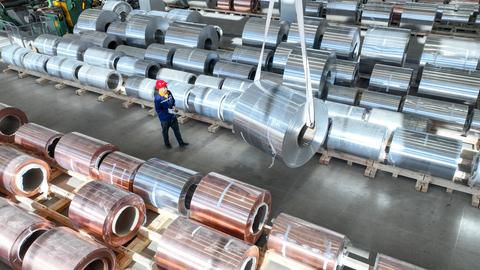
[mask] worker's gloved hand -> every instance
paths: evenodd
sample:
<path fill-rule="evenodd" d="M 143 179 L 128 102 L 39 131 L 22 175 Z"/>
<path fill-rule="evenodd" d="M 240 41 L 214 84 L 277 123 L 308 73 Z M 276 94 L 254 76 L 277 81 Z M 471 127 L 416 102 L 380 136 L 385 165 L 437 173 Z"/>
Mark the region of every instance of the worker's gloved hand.
<path fill-rule="evenodd" d="M 173 111 L 176 113 L 180 112 L 179 111 L 176 107 L 173 107 Z"/>

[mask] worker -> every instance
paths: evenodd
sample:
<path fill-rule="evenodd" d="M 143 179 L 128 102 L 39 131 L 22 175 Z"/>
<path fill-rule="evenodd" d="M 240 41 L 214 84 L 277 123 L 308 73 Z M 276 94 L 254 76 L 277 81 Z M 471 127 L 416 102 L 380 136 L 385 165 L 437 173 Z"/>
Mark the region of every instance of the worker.
<path fill-rule="evenodd" d="M 163 80 L 156 80 L 156 90 L 154 95 L 154 99 L 155 109 L 161 123 L 162 128 L 162 132 L 165 146 L 168 148 L 172 147 L 169 140 L 169 128 L 173 128 L 172 129 L 180 147 L 184 147 L 190 144 L 183 141 L 180 131 L 176 115 L 175 113 L 178 111 L 175 106 L 175 100 L 171 92 L 167 89 L 168 83 Z"/>

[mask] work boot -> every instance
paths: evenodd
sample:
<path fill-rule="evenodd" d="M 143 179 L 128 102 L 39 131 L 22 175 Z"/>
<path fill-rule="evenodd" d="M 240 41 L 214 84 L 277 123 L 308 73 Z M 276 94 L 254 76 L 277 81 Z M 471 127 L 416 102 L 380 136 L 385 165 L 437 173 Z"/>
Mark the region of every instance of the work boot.
<path fill-rule="evenodd" d="M 189 145 L 189 143 L 183 142 L 179 143 L 180 148 L 181 147 L 184 147 Z"/>
<path fill-rule="evenodd" d="M 169 149 L 173 148 L 172 147 L 170 143 L 166 144 L 165 143 L 165 147 Z"/>

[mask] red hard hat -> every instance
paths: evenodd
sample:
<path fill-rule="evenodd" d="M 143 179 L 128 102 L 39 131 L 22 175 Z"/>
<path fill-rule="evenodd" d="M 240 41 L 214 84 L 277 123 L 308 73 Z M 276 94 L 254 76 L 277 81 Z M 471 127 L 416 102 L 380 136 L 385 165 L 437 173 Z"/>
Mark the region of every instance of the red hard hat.
<path fill-rule="evenodd" d="M 167 87 L 168 83 L 166 81 L 162 80 L 157 80 L 156 83 L 156 89 L 160 89 L 166 87 Z"/>

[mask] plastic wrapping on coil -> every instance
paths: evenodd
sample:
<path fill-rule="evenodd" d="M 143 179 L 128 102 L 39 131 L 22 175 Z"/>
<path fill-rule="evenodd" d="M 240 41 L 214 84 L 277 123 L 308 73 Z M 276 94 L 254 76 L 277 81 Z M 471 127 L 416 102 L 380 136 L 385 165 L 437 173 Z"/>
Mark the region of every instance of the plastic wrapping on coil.
<path fill-rule="evenodd" d="M 233 91 L 227 91 L 227 92 L 220 106 L 220 115 L 221 121 L 223 121 L 229 123 L 233 123 L 234 117 L 234 112 L 235 106 L 237 102 L 242 94 L 241 92 L 232 90 Z"/>
<path fill-rule="evenodd" d="M 128 76 L 138 76 L 155 79 L 160 69 L 160 66 L 152 61 L 148 60 L 144 60 L 129 56 L 121 56 L 116 65 L 116 69 L 120 74 Z"/>
<path fill-rule="evenodd" d="M 118 21 L 114 21 L 116 22 L 112 22 L 108 27 L 106 31 L 107 34 L 115 36 L 122 41 L 126 41 L 126 34 L 125 36 L 127 24 L 126 22 Z"/>
<path fill-rule="evenodd" d="M 52 56 L 56 55 L 56 51 L 58 43 L 60 42 L 61 37 L 55 35 L 47 34 L 42 34 L 35 38 L 35 39 L 33 43 L 33 47 L 36 48 L 38 52 L 44 54 Z"/>
<path fill-rule="evenodd" d="M 24 58 L 26 54 L 30 53 L 31 51 L 23 47 L 21 47 L 17 45 L 11 44 L 13 45 L 8 45 L 2 48 L 1 52 L 2 60 L 7 64 L 16 65 L 14 66 L 22 67 L 23 63 L 23 58 Z"/>
<path fill-rule="evenodd" d="M 24 253 L 28 248 L 28 243 L 32 243 L 37 238 L 48 230 L 54 227 L 54 224 L 47 220 L 39 216 L 29 213 L 24 210 L 12 205 L 5 198 L 0 198 L 0 237 L 2 241 L 0 245 L 0 260 L 5 263 L 13 269 L 18 270 L 22 269 L 23 257 Z"/>
<path fill-rule="evenodd" d="M 317 20 L 310 20 L 306 19 L 304 23 L 305 23 L 304 27 L 305 33 L 304 32 L 305 38 L 305 42 L 307 47 L 318 49 L 324 33 L 326 29 L 327 23 L 325 19 L 321 18 Z M 299 28 L 298 23 L 292 23 L 289 30 L 287 42 L 290 43 L 300 43 L 300 39 Z"/>
<path fill-rule="evenodd" d="M 15 107 L 13 107 L 3 103 L 0 103 L 0 142 L 13 142 L 15 134 L 19 128 L 23 125 L 29 121 L 25 113 L 21 110 Z"/>
<path fill-rule="evenodd" d="M 98 179 L 98 170 L 102 159 L 109 153 L 118 149 L 115 146 L 111 144 L 88 136 L 77 132 L 72 132 L 64 135 L 56 145 L 54 154 L 55 160 L 62 168 L 91 177 L 91 178 Z"/>
<path fill-rule="evenodd" d="M 221 89 L 225 91 L 232 91 L 243 92 L 250 87 L 253 82 L 254 81 L 247 80 L 243 80 L 232 78 L 225 78 Z"/>
<path fill-rule="evenodd" d="M 49 160 L 53 160 L 54 156 L 54 150 L 56 145 L 63 134 L 59 132 L 45 127 L 34 123 L 26 123 L 18 129 L 15 135 L 14 142 L 24 148 L 34 152 L 42 155 Z"/>
<path fill-rule="evenodd" d="M 397 67 L 388 65 L 376 64 L 373 69 L 372 73 L 370 77 L 368 89 L 379 91 L 390 93 L 399 94 L 408 94 L 413 73 L 413 69 L 409 68 Z"/>
<path fill-rule="evenodd" d="M 119 45 L 119 46 L 115 48 L 115 51 L 124 53 L 126 55 L 140 59 L 144 59 L 144 56 L 146 52 L 146 50 L 142 48 L 140 48 L 124 45 Z"/>
<path fill-rule="evenodd" d="M 129 3 L 128 3 L 124 1 L 108 0 L 106 1 L 105 1 L 102 7 L 102 10 L 109 10 L 115 12 L 119 17 L 121 21 L 124 21 L 128 15 L 132 10 L 132 8 Z"/>
<path fill-rule="evenodd" d="M 189 269 L 213 269 L 232 270 L 241 269 L 249 270 L 257 268 L 259 257 L 259 252 L 258 247 L 251 245 L 220 232 L 183 217 L 178 217 L 175 221 L 168 226 L 158 243 L 159 247 L 155 255 L 155 260 L 158 266 L 162 268 L 174 270 Z"/>
<path fill-rule="evenodd" d="M 41 270 L 48 269 L 53 270 L 76 269 L 95 269 L 112 270 L 116 269 L 116 262 L 114 253 L 109 249 L 102 245 L 92 240 L 85 238 L 78 233 L 66 227 L 58 227 L 49 230 L 36 239 L 32 244 L 26 253 L 24 258 L 22 270 Z"/>
<path fill-rule="evenodd" d="M 121 38 L 116 35 L 95 31 L 85 31 L 80 34 L 81 39 L 85 41 L 89 42 L 95 45 L 103 48 L 114 49 L 119 45 L 123 43 L 121 39 Z"/>
<path fill-rule="evenodd" d="M 369 109 L 372 108 L 379 108 L 392 111 L 398 111 L 402 100 L 401 96 L 394 95 L 386 93 L 364 90 L 361 95 L 359 102 L 359 106 L 364 107 Z"/>
<path fill-rule="evenodd" d="M 205 116 L 211 118 L 218 120 L 221 120 L 220 109 L 221 104 L 226 95 L 226 92 L 219 89 L 209 88 L 201 86 L 194 86 L 191 90 L 188 96 L 187 103 L 187 111 Z"/>
<path fill-rule="evenodd" d="M 359 12 L 359 1 L 351 1 L 343 0 L 341 1 L 328 2 L 326 9 L 326 17 L 329 22 L 339 23 L 352 24 L 356 24 L 358 20 Z"/>
<path fill-rule="evenodd" d="M 392 20 L 394 4 L 390 3 L 381 2 L 377 3 L 368 3 L 363 6 L 361 21 L 362 26 L 382 26 L 386 27 L 390 26 Z"/>
<path fill-rule="evenodd" d="M 126 95 L 130 97 L 138 98 L 149 101 L 154 101 L 154 95 L 156 88 L 156 80 L 142 77 L 129 77 L 125 82 L 125 87 Z"/>
<path fill-rule="evenodd" d="M 214 51 L 200 49 L 182 48 L 178 48 L 175 52 L 172 62 L 172 68 L 189 72 L 198 73 L 211 74 L 216 63 L 219 59 L 218 54 Z"/>
<path fill-rule="evenodd" d="M 180 45 L 185 47 L 212 50 L 216 50 L 219 46 L 220 38 L 215 27 L 211 25 L 187 22 L 172 22 L 165 34 L 165 44 L 174 45 Z"/>
<path fill-rule="evenodd" d="M 274 251 L 285 257 L 293 259 L 303 263 L 316 269 L 321 269 L 330 270 L 341 269 L 343 264 L 343 258 L 347 256 L 347 248 L 349 241 L 346 236 L 311 223 L 284 213 L 280 213 L 275 219 L 270 233 L 268 238 L 267 247 L 268 251 Z"/>
<path fill-rule="evenodd" d="M 115 91 L 119 89 L 122 85 L 123 81 L 122 76 L 117 71 L 100 67 L 93 66 L 87 65 L 83 65 L 78 72 L 78 78 L 80 83 L 85 85 L 94 87 L 106 90 Z"/>
<path fill-rule="evenodd" d="M 106 155 L 106 156 L 102 161 L 99 168 L 99 179 L 103 181 L 112 185 L 115 185 L 128 191 L 133 191 L 133 180 L 137 170 L 145 161 L 119 151 L 115 151 Z"/>
<path fill-rule="evenodd" d="M 163 67 L 171 67 L 172 65 L 172 60 L 176 50 L 176 47 L 171 45 L 159 44 L 155 43 L 148 46 L 144 54 L 144 59 L 153 61 L 159 64 Z"/>
<path fill-rule="evenodd" d="M 228 61 L 230 60 L 234 62 L 256 66 L 260 57 L 261 48 L 252 47 L 244 46 L 237 46 L 232 53 L 231 59 L 223 59 Z M 273 50 L 265 49 L 263 53 L 262 60 L 262 69 L 267 70 L 271 70 L 273 58 Z"/>
<path fill-rule="evenodd" d="M 327 50 L 335 52 L 337 57 L 341 59 L 352 60 L 356 60 L 359 54 L 361 45 L 360 42 L 360 31 L 359 27 L 345 26 L 337 26 L 331 25 L 327 26 L 323 35 L 322 40 L 320 44 L 320 49 Z"/>
<path fill-rule="evenodd" d="M 367 110 L 364 108 L 349 105 L 336 102 L 328 101 L 329 100 L 325 101 L 325 105 L 327 106 L 328 111 L 328 115 L 330 118 L 337 117 L 349 118 L 359 120 L 364 120 L 364 119 L 367 114 Z"/>
<path fill-rule="evenodd" d="M 157 158 L 152 158 L 143 163 L 138 170 L 135 175 L 133 186 L 133 192 L 142 197 L 146 204 L 174 213 L 174 214 L 187 215 L 190 207 L 190 200 L 194 189 L 202 177 L 199 173 L 191 170 L 162 160 Z"/>
<path fill-rule="evenodd" d="M 59 56 L 52 56 L 47 63 L 46 68 L 49 75 L 53 76 L 72 81 L 78 81 L 78 73 L 80 69 L 84 63 L 80 61 L 73 59 L 65 57 Z"/>
<path fill-rule="evenodd" d="M 203 74 L 198 76 L 195 82 L 195 86 L 202 86 L 212 88 L 221 89 L 224 81 L 224 78 L 216 77 L 205 75 L 204 76 Z"/>
<path fill-rule="evenodd" d="M 118 61 L 121 57 L 125 55 L 123 52 L 116 51 L 109 49 L 97 47 L 89 47 L 85 52 L 83 57 L 85 63 L 91 65 L 111 69 L 115 69 Z"/>
<path fill-rule="evenodd" d="M 357 62 L 346 60 L 337 59 L 336 62 L 336 73 L 334 85 L 350 86 L 354 86 L 357 81 L 358 77 L 358 62 Z"/>
<path fill-rule="evenodd" d="M 250 17 L 247 21 L 244 27 L 242 35 L 242 44 L 244 45 L 260 47 L 262 46 L 264 40 L 265 24 L 266 20 L 262 18 L 254 17 Z M 289 30 L 289 24 L 284 21 L 278 21 L 272 20 L 270 26 L 265 42 L 265 47 L 271 49 L 275 49 L 280 42 L 287 41 L 288 34 Z"/>
<path fill-rule="evenodd" d="M 89 233 L 100 239 L 108 246 L 117 247 L 122 245 L 131 240 L 136 234 L 144 220 L 146 211 L 145 204 L 139 196 L 104 182 L 98 181 L 91 181 L 79 188 L 76 192 L 70 204 L 68 212 L 68 216 L 76 227 Z"/>
<path fill-rule="evenodd" d="M 83 61 L 83 55 L 86 50 L 90 47 L 92 46 L 92 44 L 88 42 L 81 40 L 69 38 L 62 38 L 58 44 L 57 47 L 57 56 L 61 56 L 71 58 L 76 60 Z"/>
<path fill-rule="evenodd" d="M 213 75 L 219 77 L 233 78 L 243 80 L 251 80 L 255 77 L 256 66 L 220 60 L 215 65 L 213 69 Z"/>
<path fill-rule="evenodd" d="M 390 270 L 394 269 L 405 270 L 427 270 L 425 269 L 417 266 L 400 260 L 383 254 L 378 253 L 376 257 L 375 264 L 373 268 L 373 270 Z"/>
<path fill-rule="evenodd" d="M 438 5 L 434 3 L 405 3 L 402 7 L 403 9 L 400 21 L 399 27 L 425 33 L 431 32 L 436 18 Z"/>
<path fill-rule="evenodd" d="M 161 68 L 157 74 L 156 79 L 160 79 L 164 80 L 181 82 L 183 83 L 190 84 L 194 84 L 197 78 L 195 74 L 187 72 L 166 68 Z"/>
<path fill-rule="evenodd" d="M 334 85 L 330 87 L 329 87 L 328 91 L 327 100 L 340 103 L 351 105 L 355 105 L 358 94 L 358 90 L 357 88 L 349 87 L 345 87 Z"/>
<path fill-rule="evenodd" d="M 78 18 L 76 25 L 75 23 L 74 33 L 79 33 L 83 31 L 96 31 L 105 32 L 109 24 L 119 19 L 119 15 L 114 12 L 109 10 L 105 10 L 89 8 L 83 11 Z"/>
<path fill-rule="evenodd" d="M 47 73 L 46 66 L 50 58 L 50 56 L 33 52 L 28 52 L 24 57 L 22 61 L 23 65 L 24 68 L 28 70 L 46 74 Z"/>
<path fill-rule="evenodd" d="M 165 19 L 158 17 L 154 17 L 143 15 L 132 15 L 128 20 L 126 25 L 125 34 L 127 44 L 142 47 L 146 47 L 151 44 L 157 42 L 162 42 L 165 35 L 165 32 L 168 27 L 168 24 Z"/>

